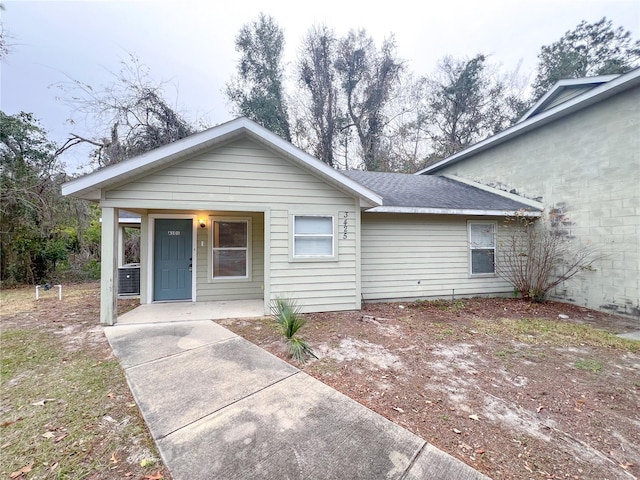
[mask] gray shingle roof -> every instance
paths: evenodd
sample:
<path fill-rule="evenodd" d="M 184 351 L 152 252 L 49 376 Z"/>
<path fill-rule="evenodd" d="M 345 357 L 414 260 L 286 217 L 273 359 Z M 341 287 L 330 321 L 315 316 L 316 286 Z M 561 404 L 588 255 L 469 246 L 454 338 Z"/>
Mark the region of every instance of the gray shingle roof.
<path fill-rule="evenodd" d="M 510 199 L 445 177 L 432 175 L 416 175 L 393 173 L 357 171 L 342 171 L 345 175 L 383 197 L 385 207 L 398 207 L 444 209 L 487 210 L 499 211 L 536 210 L 528 205 Z"/>

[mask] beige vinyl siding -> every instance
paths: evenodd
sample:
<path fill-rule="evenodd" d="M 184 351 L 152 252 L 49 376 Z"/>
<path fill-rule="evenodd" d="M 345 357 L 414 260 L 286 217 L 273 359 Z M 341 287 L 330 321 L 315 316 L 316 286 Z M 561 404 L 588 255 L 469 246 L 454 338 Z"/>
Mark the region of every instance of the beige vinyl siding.
<path fill-rule="evenodd" d="M 198 228 L 197 273 L 197 300 L 261 298 L 263 291 L 270 292 L 270 300 L 280 297 L 296 298 L 305 312 L 360 309 L 360 293 L 357 278 L 356 243 L 359 239 L 356 217 L 359 213 L 358 200 L 334 187 L 288 160 L 247 139 L 242 139 L 106 191 L 104 203 L 149 210 L 172 208 L 196 211 L 199 217 L 222 211 L 240 217 L 250 214 L 253 219 L 252 227 L 253 247 L 252 264 L 253 274 L 251 282 L 231 281 L 225 286 L 209 282 L 208 251 L 211 247 L 209 225 L 206 230 Z M 349 212 L 347 239 L 343 239 L 337 226 L 336 241 L 337 255 L 334 261 L 291 261 L 291 215 L 333 215 L 337 219 L 345 211 Z M 265 268 L 264 238 L 270 238 L 266 258 L 271 268 Z M 270 271 L 270 278 L 265 278 L 265 271 Z M 265 218 L 270 219 L 266 227 L 263 223 Z M 204 248 L 199 243 L 206 240 Z"/>
<path fill-rule="evenodd" d="M 329 311 L 360 309 L 360 297 L 356 281 L 357 274 L 356 263 L 355 200 L 350 199 L 350 204 L 340 209 L 320 206 L 302 209 L 293 206 L 290 210 L 272 210 L 271 257 L 271 298 L 296 298 L 304 311 Z M 336 216 L 345 211 L 349 212 L 349 232 L 347 240 L 341 237 L 338 231 L 336 261 L 296 260 L 292 261 L 290 254 L 291 244 L 291 222 L 290 218 L 292 214 L 311 213 Z"/>
<path fill-rule="evenodd" d="M 197 265 L 197 284 L 196 295 L 197 301 L 216 301 L 258 299 L 263 298 L 264 266 L 264 213 L 232 212 L 199 212 L 199 216 L 207 220 L 207 228 L 198 228 L 197 240 L 198 244 Z M 212 280 L 211 275 L 212 250 L 211 223 L 211 217 L 221 218 L 228 217 L 251 217 L 251 248 L 250 279 Z M 200 246 L 204 243 L 204 247 Z"/>
<path fill-rule="evenodd" d="M 161 171 L 131 182 L 106 192 L 105 199 L 109 201 L 125 200 L 130 208 L 135 208 L 137 203 L 148 205 L 150 201 L 157 201 L 160 208 L 166 208 L 168 201 L 197 202 L 207 209 L 216 210 L 220 204 L 244 206 L 267 204 L 272 206 L 303 205 L 331 205 L 340 206 L 347 202 L 352 205 L 353 201 L 350 197 L 329 186 L 325 181 L 312 175 L 306 171 L 249 140 L 241 140 L 167 168 Z"/>
<path fill-rule="evenodd" d="M 509 294 L 513 288 L 499 276 L 483 276 L 471 277 L 469 273 L 469 252 L 467 238 L 467 219 L 496 221 L 500 227 L 501 220 L 496 218 L 398 214 L 387 214 L 363 213 L 362 218 L 362 292 L 365 300 L 384 300 L 441 297 L 499 294 Z M 498 235 L 504 234 L 498 227 Z M 498 261 L 501 254 L 498 249 Z"/>

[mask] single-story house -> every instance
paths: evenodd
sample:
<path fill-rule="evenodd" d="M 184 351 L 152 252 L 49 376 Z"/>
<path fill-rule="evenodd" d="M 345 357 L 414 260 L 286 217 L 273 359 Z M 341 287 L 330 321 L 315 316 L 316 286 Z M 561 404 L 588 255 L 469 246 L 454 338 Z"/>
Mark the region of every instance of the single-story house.
<path fill-rule="evenodd" d="M 415 174 L 444 176 L 481 184 L 539 201 L 544 207 L 546 219 L 557 234 L 571 238 L 577 249 L 587 245 L 602 257 L 593 264 L 594 270 L 583 273 L 559 285 L 551 294 L 551 298 L 609 312 L 640 318 L 640 67 L 624 74 L 558 81 L 514 126 L 475 144 Z"/>
<path fill-rule="evenodd" d="M 495 263 L 501 256 L 496 247 L 505 217 L 517 214 L 540 217 L 542 206 L 539 202 L 479 184 L 442 177 L 364 172 L 343 172 L 335 170 L 246 118 L 239 118 L 63 184 L 63 194 L 98 202 L 102 208 L 101 323 L 110 325 L 116 321 L 119 210 L 124 209 L 139 215 L 141 232 L 140 302 L 193 301 L 263 299 L 265 314 L 269 314 L 273 300 L 280 297 L 294 298 L 305 312 L 361 309 L 362 301 L 396 300 L 512 293 L 512 287 L 496 274 Z"/>

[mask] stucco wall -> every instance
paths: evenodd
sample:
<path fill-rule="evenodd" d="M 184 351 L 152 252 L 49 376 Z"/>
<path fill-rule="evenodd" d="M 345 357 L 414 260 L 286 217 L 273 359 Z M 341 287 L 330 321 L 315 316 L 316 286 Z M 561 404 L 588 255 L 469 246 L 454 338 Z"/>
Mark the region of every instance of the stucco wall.
<path fill-rule="evenodd" d="M 559 220 L 566 234 L 573 237 L 576 245 L 593 244 L 605 258 L 596 262 L 594 271 L 586 271 L 561 285 L 553 294 L 553 298 L 597 309 L 636 316 L 640 314 L 640 88 L 634 88 L 515 139 L 440 170 L 436 174 L 451 174 L 544 202 L 546 216 L 550 214 Z"/>

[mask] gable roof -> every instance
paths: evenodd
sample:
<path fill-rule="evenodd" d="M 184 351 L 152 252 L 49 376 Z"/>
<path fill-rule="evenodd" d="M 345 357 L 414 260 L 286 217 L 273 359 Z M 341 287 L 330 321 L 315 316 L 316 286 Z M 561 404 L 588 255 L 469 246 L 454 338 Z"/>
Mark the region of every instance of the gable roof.
<path fill-rule="evenodd" d="M 243 137 L 247 137 L 263 145 L 316 175 L 335 187 L 365 201 L 368 205 L 382 205 L 382 199 L 379 195 L 347 177 L 256 123 L 244 117 L 241 117 L 195 134 L 148 152 L 75 179 L 62 185 L 62 194 L 96 201 L 100 199 L 101 190 L 143 175 L 147 175 L 232 140 Z"/>
<path fill-rule="evenodd" d="M 594 77 L 602 81 L 602 82 L 582 93 L 554 106 L 540 104 L 544 97 L 538 103 L 538 108 L 535 112 L 503 131 L 474 144 L 459 152 L 429 166 L 415 173 L 415 175 L 431 174 L 443 168 L 512 139 L 595 104 L 627 90 L 640 86 L 640 67 L 605 81 L 601 79 L 608 77 Z M 562 89 L 563 85 L 557 85 L 551 91 Z"/>
<path fill-rule="evenodd" d="M 571 99 L 588 91 L 593 88 L 608 82 L 620 76 L 618 73 L 614 75 L 607 75 L 574 79 L 567 79 L 556 82 L 548 92 L 544 95 L 519 119 L 517 123 L 527 120 L 535 115 Z"/>
<path fill-rule="evenodd" d="M 432 176 L 377 172 L 355 171 L 345 171 L 344 174 L 361 184 L 374 191 L 383 197 L 383 205 L 372 208 L 366 211 L 374 212 L 449 214 L 478 215 L 493 215 L 497 216 L 514 215 L 518 212 L 527 212 L 531 217 L 540 215 L 540 210 L 502 195 L 494 193 L 442 176 Z"/>

